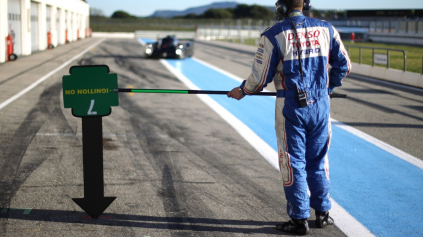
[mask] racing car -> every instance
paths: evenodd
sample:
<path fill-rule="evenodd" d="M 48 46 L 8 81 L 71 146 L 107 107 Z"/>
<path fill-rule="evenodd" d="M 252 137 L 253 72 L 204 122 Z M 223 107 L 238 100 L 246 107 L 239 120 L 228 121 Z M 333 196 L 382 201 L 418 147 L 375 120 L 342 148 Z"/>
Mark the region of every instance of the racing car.
<path fill-rule="evenodd" d="M 170 36 L 170 35 L 156 42 L 147 44 L 145 50 L 145 58 L 180 58 L 191 57 L 193 54 L 193 42 L 186 42 L 182 43 L 174 36 Z"/>

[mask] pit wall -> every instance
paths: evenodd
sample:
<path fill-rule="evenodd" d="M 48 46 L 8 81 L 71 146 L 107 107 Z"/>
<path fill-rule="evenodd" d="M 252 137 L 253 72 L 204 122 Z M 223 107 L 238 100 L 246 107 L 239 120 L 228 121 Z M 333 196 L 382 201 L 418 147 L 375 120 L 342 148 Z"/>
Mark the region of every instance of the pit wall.
<path fill-rule="evenodd" d="M 18 35 L 20 42 L 20 46 L 19 50 L 13 50 L 19 52 L 19 56 L 29 55 L 36 51 L 47 50 L 47 30 L 50 28 L 52 44 L 54 46 L 60 45 L 66 43 L 65 35 L 65 31 L 68 30 L 68 41 L 70 42 L 87 37 L 89 34 L 89 6 L 85 1 L 79 0 L 18 0 L 20 7 L 19 11 L 20 25 L 20 31 Z M 7 61 L 7 43 L 6 38 L 9 33 L 9 16 L 9 0 L 0 0 L 0 63 Z M 40 43 L 35 51 L 32 45 L 33 39 L 31 39 L 31 2 L 38 3 L 38 36 L 36 40 Z M 47 16 L 50 16 L 50 20 L 49 25 L 47 25 Z M 56 20 L 59 15 L 59 21 Z M 47 13 L 47 9 L 51 10 Z"/>
<path fill-rule="evenodd" d="M 352 69 L 351 73 L 357 74 L 359 75 L 371 77 L 379 79 L 393 82 L 411 86 L 416 87 L 423 88 L 423 74 L 409 72 L 405 72 L 401 70 L 394 69 L 381 67 L 374 67 L 369 65 L 354 63 L 352 63 Z"/>

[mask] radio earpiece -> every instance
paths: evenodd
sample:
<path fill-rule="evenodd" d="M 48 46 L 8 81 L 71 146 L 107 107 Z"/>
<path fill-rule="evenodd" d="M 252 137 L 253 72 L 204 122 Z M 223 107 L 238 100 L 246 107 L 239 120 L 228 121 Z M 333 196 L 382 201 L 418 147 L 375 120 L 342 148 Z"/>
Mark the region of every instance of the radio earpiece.
<path fill-rule="evenodd" d="M 300 107 L 300 108 L 307 107 L 308 105 L 308 94 L 306 90 L 306 85 L 304 79 L 301 57 L 301 52 L 299 46 L 299 44 L 295 43 L 297 50 L 298 60 L 299 64 L 299 68 L 304 88 L 304 91 L 299 89 L 297 84 L 296 84 L 298 95 L 298 100 Z M 287 2 L 286 4 L 286 0 L 278 0 L 275 5 L 276 7 L 277 12 L 279 13 L 281 17 L 285 17 L 288 12 L 289 8 Z M 309 11 L 311 6 L 310 0 L 304 0 L 303 12 L 304 11 Z M 298 35 L 295 25 L 291 19 L 289 19 L 294 31 L 295 35 Z"/>
<path fill-rule="evenodd" d="M 284 16 L 286 15 L 289 9 L 288 8 L 288 4 L 287 6 L 286 0 L 278 0 L 275 5 L 276 7 L 277 12 L 281 15 Z M 304 0 L 303 12 L 304 11 L 309 11 L 311 8 L 311 4 L 310 0 Z"/>

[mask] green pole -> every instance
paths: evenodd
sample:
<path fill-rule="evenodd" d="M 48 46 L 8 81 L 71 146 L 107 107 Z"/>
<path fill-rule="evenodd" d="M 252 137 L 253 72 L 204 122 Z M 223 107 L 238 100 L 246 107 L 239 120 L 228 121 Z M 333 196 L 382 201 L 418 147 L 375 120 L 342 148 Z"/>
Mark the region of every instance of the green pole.
<path fill-rule="evenodd" d="M 203 90 L 184 90 L 162 89 L 141 89 L 121 88 L 117 88 L 112 90 L 115 92 L 138 93 L 164 93 L 185 94 L 215 94 L 226 95 L 230 92 L 229 91 L 225 91 Z M 269 96 L 276 96 L 276 92 L 259 92 L 255 94 L 252 95 Z M 344 94 L 330 94 L 331 99 L 332 98 L 345 98 L 348 97 Z"/>
<path fill-rule="evenodd" d="M 116 92 L 139 93 L 164 93 L 185 94 L 216 94 L 225 95 L 229 93 L 229 91 L 223 91 L 203 90 L 183 90 L 163 89 L 138 89 L 122 88 L 118 88 L 113 90 Z M 255 94 L 256 95 L 269 96 L 276 96 L 276 92 L 260 92 Z"/>

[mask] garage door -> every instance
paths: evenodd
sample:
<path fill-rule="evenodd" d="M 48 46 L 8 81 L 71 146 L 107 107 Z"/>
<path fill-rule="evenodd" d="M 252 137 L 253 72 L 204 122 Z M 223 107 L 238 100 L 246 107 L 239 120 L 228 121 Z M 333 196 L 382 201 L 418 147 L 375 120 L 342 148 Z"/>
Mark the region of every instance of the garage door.
<path fill-rule="evenodd" d="M 69 20 L 68 18 L 69 23 L 69 27 L 68 30 L 69 36 L 68 40 L 70 41 L 74 41 L 74 24 L 73 26 L 74 20 L 73 13 L 70 13 L 69 16 Z"/>
<path fill-rule="evenodd" d="M 46 37 L 46 41 L 45 43 L 46 47 L 49 47 L 48 43 L 49 37 L 48 38 L 48 33 L 50 33 L 50 37 L 52 37 L 51 32 L 52 34 L 51 29 L 52 29 L 51 24 L 52 20 L 51 22 L 51 13 L 52 7 L 50 6 L 46 6 L 46 33 L 45 31 Z M 49 40 L 51 40 L 50 43 L 52 43 L 52 38 Z"/>
<path fill-rule="evenodd" d="M 31 46 L 32 52 L 35 52 L 39 50 L 39 38 L 38 19 L 38 12 L 39 4 L 35 2 L 31 2 Z"/>
<path fill-rule="evenodd" d="M 65 18 L 65 43 L 68 43 L 70 38 L 70 32 L 68 22 L 68 11 L 65 10 L 65 11 L 64 15 L 65 14 L 64 18 Z"/>
<path fill-rule="evenodd" d="M 57 40 L 57 44 L 58 46 L 61 42 L 61 27 L 60 23 L 61 11 L 58 7 L 57 9 L 56 18 L 56 29 L 57 33 L 56 34 Z"/>
<path fill-rule="evenodd" d="M 21 39 L 21 13 L 20 0 L 8 0 L 8 34 L 12 36 L 14 49 L 14 53 L 17 55 L 21 55 Z"/>
<path fill-rule="evenodd" d="M 46 24 L 47 22 L 46 27 L 47 33 L 51 31 L 51 10 L 52 10 L 51 6 L 46 6 Z"/>

